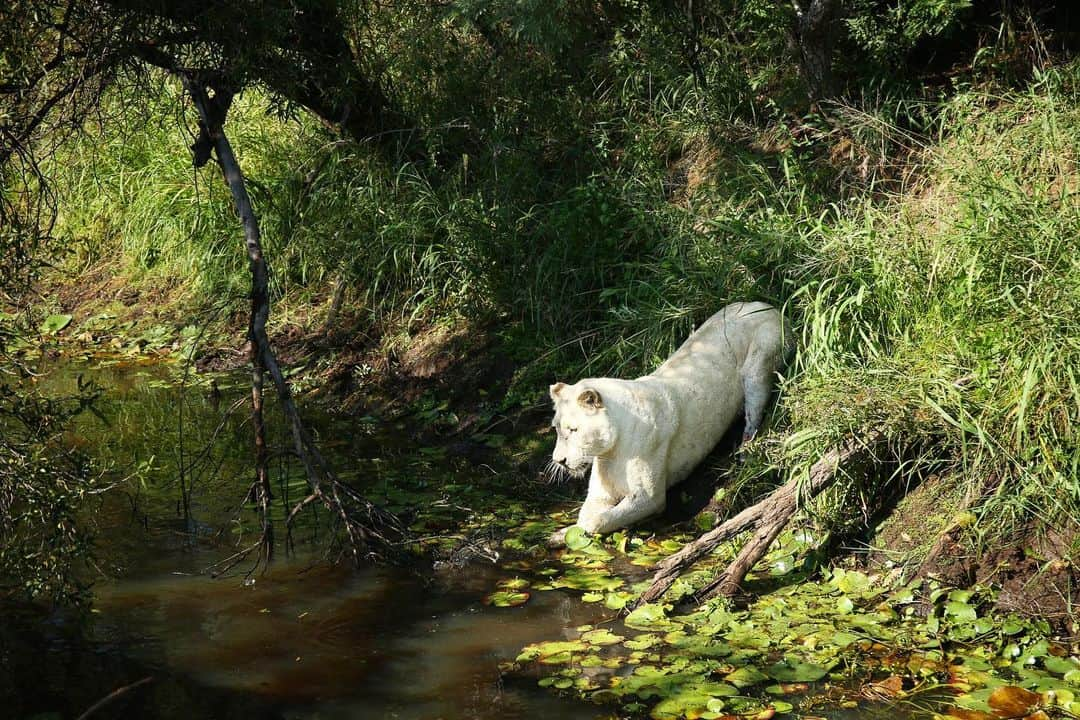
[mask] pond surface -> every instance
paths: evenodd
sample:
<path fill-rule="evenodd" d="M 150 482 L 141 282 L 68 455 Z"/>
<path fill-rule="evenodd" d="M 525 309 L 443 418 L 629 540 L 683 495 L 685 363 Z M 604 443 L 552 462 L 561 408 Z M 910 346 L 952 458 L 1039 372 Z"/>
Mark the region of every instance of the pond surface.
<path fill-rule="evenodd" d="M 55 369 L 43 382 L 58 393 L 74 387 L 80 375 L 105 389 L 93 412 L 82 415 L 70 440 L 110 463 L 117 478 L 142 468 L 130 490 L 106 494 L 94 512 L 99 538 L 93 612 L 85 625 L 60 613 L 50 615 L 33 608 L 5 608 L 6 628 L 0 635 L 1 664 L 11 671 L 0 695 L 16 718 L 52 713 L 73 718 L 113 689 L 150 676 L 155 680 L 127 692 L 98 715 L 103 717 L 462 718 L 605 717 L 601 708 L 558 697 L 524 677 L 505 682 L 497 664 L 516 655 L 525 644 L 557 636 L 561 629 L 603 620 L 603 612 L 559 591 L 540 593 L 522 608 L 494 608 L 480 602 L 500 580 L 515 575 L 484 561 L 442 572 L 400 568 L 356 570 L 346 563 L 330 567 L 315 551 L 323 526 L 311 519 L 297 531 L 296 551 L 290 558 L 280 551 L 270 571 L 244 578 L 251 561 L 236 567 L 229 577 L 213 579 L 203 571 L 232 552 L 232 520 L 250 479 L 250 434 L 243 407 L 217 428 L 232 401 L 245 393 L 241 386 L 212 391 L 201 385 L 182 391 L 167 367 L 120 365 L 111 367 Z M 444 457 L 428 461 L 391 427 L 380 437 L 373 423 L 347 423 L 317 414 L 312 420 L 325 439 L 323 445 L 344 478 L 365 475 L 371 489 L 396 472 L 431 473 L 431 483 L 453 473 L 492 473 L 491 467 L 450 470 Z M 298 474 L 277 481 L 276 493 L 303 497 Z M 190 491 L 191 518 L 184 520 L 178 476 L 182 465 Z M 218 432 L 213 451 L 199 462 L 205 441 Z M 410 454 L 422 457 L 417 463 L 402 460 Z"/>
<path fill-rule="evenodd" d="M 103 494 L 93 514 L 99 538 L 92 613 L 86 621 L 32 607 L 7 607 L 0 635 L 0 696 L 9 718 L 74 718 L 114 689 L 151 678 L 113 701 L 94 717 L 187 718 L 612 718 L 613 709 L 560 696 L 538 686 L 529 672 L 504 675 L 499 666 L 530 643 L 576 637 L 574 628 L 588 624 L 620 630 L 617 613 L 558 589 L 534 592 L 525 606 L 494 608 L 481 602 L 502 581 L 516 576 L 508 566 L 479 561 L 447 570 L 392 568 L 357 570 L 346 564 L 328 565 L 319 554 L 327 529 L 314 512 L 296 529 L 294 553 L 280 552 L 270 571 L 247 574 L 251 560 L 215 580 L 205 570 L 231 553 L 238 541 L 237 509 L 250 481 L 250 432 L 243 405 L 230 415 L 227 409 L 247 392 L 240 383 L 214 390 L 203 384 L 180 387 L 174 370 L 154 365 L 116 365 L 109 367 L 68 366 L 54 371 L 42 382 L 58 394 L 90 379 L 105 390 L 92 413 L 82 414 L 70 439 L 109 464 L 111 477 L 137 476 L 115 492 Z M 494 487 L 489 478 L 499 473 L 511 499 L 521 472 L 452 461 L 436 449 L 417 447 L 399 426 L 334 418 L 306 410 L 334 467 L 377 500 L 393 506 L 402 484 L 429 489 L 448 486 L 448 505 L 460 487 Z M 303 495 L 303 480 L 279 458 L 275 479 L 280 514 Z M 906 717 L 898 708 L 863 709 L 831 711 L 830 718 Z M 279 447 L 286 439 L 284 428 L 274 424 L 270 434 Z M 504 500 L 487 498 L 493 508 Z"/>

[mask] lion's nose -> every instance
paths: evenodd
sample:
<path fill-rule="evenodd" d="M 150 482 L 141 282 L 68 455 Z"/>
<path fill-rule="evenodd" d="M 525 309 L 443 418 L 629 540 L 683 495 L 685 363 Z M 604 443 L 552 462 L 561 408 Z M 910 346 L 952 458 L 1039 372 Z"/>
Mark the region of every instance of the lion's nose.
<path fill-rule="evenodd" d="M 567 460 L 566 456 L 561 458 L 556 458 L 556 462 L 564 467 L 567 466 Z"/>

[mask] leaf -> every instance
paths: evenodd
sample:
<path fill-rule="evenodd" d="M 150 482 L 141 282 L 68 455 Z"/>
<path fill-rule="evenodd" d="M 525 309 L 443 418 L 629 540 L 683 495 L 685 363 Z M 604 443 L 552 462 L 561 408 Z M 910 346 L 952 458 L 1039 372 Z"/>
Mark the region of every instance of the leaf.
<path fill-rule="evenodd" d="M 1017 718 L 1026 716 L 1036 708 L 1041 702 L 1041 695 L 1016 686 L 1002 686 L 993 690 L 988 699 L 987 703 L 1000 716 L 1004 718 Z"/>
<path fill-rule="evenodd" d="M 614 591 L 606 594 L 604 600 L 605 607 L 614 610 L 621 610 L 627 605 L 629 601 L 635 597 L 634 594 L 622 591 Z"/>
<path fill-rule="evenodd" d="M 966 621 L 976 621 L 977 615 L 975 608 L 966 602 L 954 601 L 948 601 L 945 606 L 945 613 L 957 620 Z"/>
<path fill-rule="evenodd" d="M 664 605 L 647 603 L 640 606 L 630 613 L 624 620 L 624 624 L 629 627 L 642 630 L 667 629 L 675 629 L 678 625 L 667 618 Z"/>
<path fill-rule="evenodd" d="M 529 662 L 535 660 L 545 664 L 558 664 L 569 662 L 573 654 L 584 652 L 587 648 L 586 644 L 578 640 L 571 641 L 554 641 L 532 644 L 525 647 L 515 660 L 515 662 Z"/>
<path fill-rule="evenodd" d="M 524 604 L 530 599 L 530 593 L 522 591 L 504 590 L 491 593 L 483 598 L 483 604 L 496 607 L 516 607 Z"/>
<path fill-rule="evenodd" d="M 1066 675 L 1074 671 L 1080 670 L 1080 665 L 1068 658 L 1062 658 L 1051 656 L 1047 656 L 1043 661 L 1043 665 L 1049 671 L 1057 674 Z"/>
<path fill-rule="evenodd" d="M 44 334 L 55 334 L 66 328 L 72 322 L 72 315 L 68 314 L 53 314 L 46 317 L 39 330 Z"/>
<path fill-rule="evenodd" d="M 730 673 L 725 677 L 725 681 L 741 689 L 747 687 L 763 682 L 769 677 L 756 668 L 748 665 L 740 668 Z"/>
<path fill-rule="evenodd" d="M 597 629 L 586 632 L 581 635 L 581 640 L 592 645 L 597 645 L 601 646 L 614 644 L 624 641 L 624 636 L 616 635 L 605 629 Z"/>
<path fill-rule="evenodd" d="M 631 650 L 646 650 L 662 642 L 657 635 L 650 633 L 643 633 L 623 642 L 624 646 Z"/>
<path fill-rule="evenodd" d="M 572 550 L 581 550 L 589 546 L 592 542 L 592 538 L 584 529 L 576 525 L 572 525 L 567 531 L 565 537 L 565 542 L 567 547 Z"/>
<path fill-rule="evenodd" d="M 815 682 L 825 676 L 829 672 L 830 667 L 803 662 L 786 658 L 766 668 L 768 676 L 780 682 Z"/>

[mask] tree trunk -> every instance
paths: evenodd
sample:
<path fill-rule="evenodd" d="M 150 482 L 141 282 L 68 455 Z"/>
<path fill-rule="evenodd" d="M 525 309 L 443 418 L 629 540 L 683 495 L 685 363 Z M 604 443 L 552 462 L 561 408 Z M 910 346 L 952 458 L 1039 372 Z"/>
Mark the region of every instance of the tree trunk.
<path fill-rule="evenodd" d="M 808 4 L 796 1 L 794 3 L 796 15 L 794 34 L 799 56 L 800 68 L 807 86 L 809 98 L 812 102 L 831 97 L 836 91 L 832 67 L 833 33 L 835 18 L 839 4 L 838 0 L 809 0 Z"/>

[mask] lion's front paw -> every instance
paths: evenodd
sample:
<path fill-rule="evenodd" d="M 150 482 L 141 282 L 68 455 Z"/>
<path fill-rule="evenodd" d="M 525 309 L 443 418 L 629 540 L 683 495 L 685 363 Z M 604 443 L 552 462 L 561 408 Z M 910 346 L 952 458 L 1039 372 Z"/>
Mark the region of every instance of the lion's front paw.
<path fill-rule="evenodd" d="M 547 545 L 552 548 L 560 548 L 565 546 L 566 542 L 565 537 L 568 530 L 574 526 L 570 526 L 552 533 L 548 538 Z"/>

